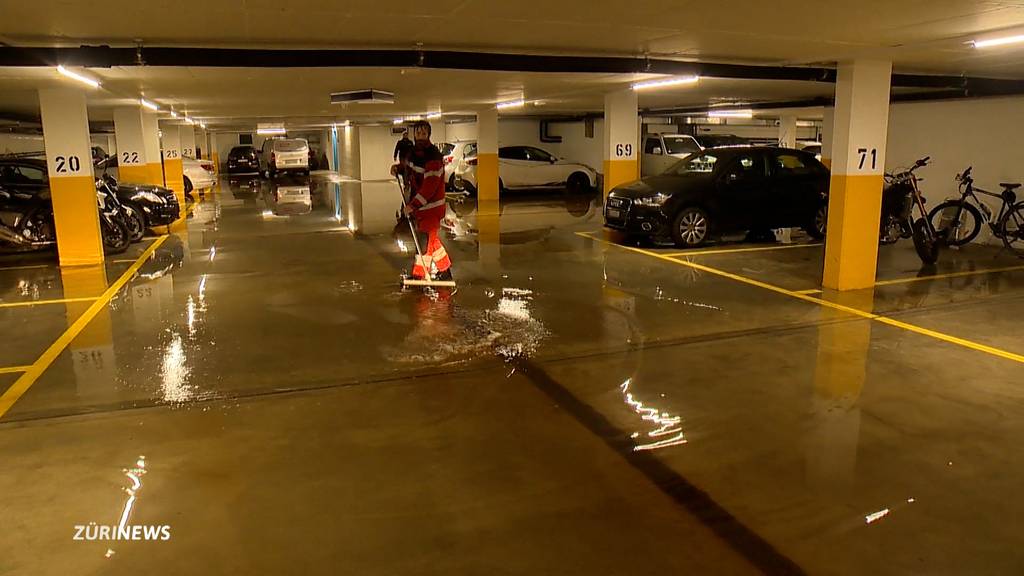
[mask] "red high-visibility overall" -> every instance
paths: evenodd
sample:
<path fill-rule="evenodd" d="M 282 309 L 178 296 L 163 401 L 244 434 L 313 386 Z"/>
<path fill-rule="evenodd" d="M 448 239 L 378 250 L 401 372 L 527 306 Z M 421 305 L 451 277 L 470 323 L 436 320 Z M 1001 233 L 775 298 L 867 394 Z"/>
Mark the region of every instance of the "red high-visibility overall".
<path fill-rule="evenodd" d="M 413 268 L 412 277 L 419 279 L 427 277 L 426 271 L 431 271 L 431 275 L 449 270 L 451 266 L 451 261 L 438 235 L 441 223 L 446 213 L 443 157 L 438 149 L 431 143 L 417 143 L 411 154 L 410 167 L 412 174 L 412 197 L 409 203 L 416 220 L 418 230 L 426 235 L 425 247 L 421 242 L 422 257 L 418 256 Z"/>

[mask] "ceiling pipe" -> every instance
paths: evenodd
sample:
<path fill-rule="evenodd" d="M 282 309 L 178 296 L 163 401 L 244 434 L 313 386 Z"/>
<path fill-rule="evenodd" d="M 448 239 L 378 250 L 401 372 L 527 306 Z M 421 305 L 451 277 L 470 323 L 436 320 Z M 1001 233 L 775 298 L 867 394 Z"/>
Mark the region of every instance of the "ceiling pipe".
<path fill-rule="evenodd" d="M 90 46 L 55 48 L 0 46 L 0 66 L 16 67 L 65 65 L 98 68 L 139 66 L 174 67 L 307 68 L 384 67 L 523 72 L 695 75 L 707 78 L 802 81 L 836 83 L 837 69 L 826 67 L 774 66 L 697 62 L 637 57 L 573 56 L 451 51 L 393 50 L 244 49 L 234 48 L 168 47 L 126 47 Z M 980 91 L 1024 91 L 1024 80 L 1014 80 L 942 75 L 892 74 L 892 87 L 963 89 L 969 85 Z"/>

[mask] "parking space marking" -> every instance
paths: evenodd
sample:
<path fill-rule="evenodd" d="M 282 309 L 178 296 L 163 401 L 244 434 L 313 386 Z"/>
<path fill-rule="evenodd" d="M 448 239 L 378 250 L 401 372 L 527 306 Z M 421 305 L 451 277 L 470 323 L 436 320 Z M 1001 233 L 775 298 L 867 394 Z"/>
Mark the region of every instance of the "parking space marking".
<path fill-rule="evenodd" d="M 914 325 L 888 317 L 876 314 L 776 286 L 750 278 L 693 262 L 673 258 L 643 249 L 620 245 L 603 239 L 590 237 L 606 244 L 660 259 L 746 284 L 847 313 L 866 319 L 872 320 L 922 335 L 1024 364 L 1024 356 L 947 334 Z"/>
<path fill-rule="evenodd" d="M 0 397 L 0 419 L 4 416 L 11 408 L 65 349 L 125 285 L 134 277 L 137 272 L 160 246 L 167 240 L 167 234 L 155 239 L 136 261 L 90 305 L 88 309 L 77 319 L 71 325 Z"/>
<path fill-rule="evenodd" d="M 0 267 L 0 272 L 12 270 L 20 270 L 33 269 L 48 268 L 52 266 L 56 268 L 56 264 L 53 265 L 46 264 L 42 265 L 28 265 L 20 266 L 4 267 Z"/>
<path fill-rule="evenodd" d="M 923 281 L 972 276 L 977 275 L 1024 270 L 1024 265 L 986 269 L 969 271 L 965 271 L 931 275 L 913 277 L 889 280 L 877 281 L 874 286 L 883 286 Z"/>
<path fill-rule="evenodd" d="M 737 253 L 743 253 L 772 251 L 799 248 L 806 248 L 823 246 L 823 243 L 812 243 L 808 244 L 792 244 L 743 248 L 721 249 L 694 250 L 683 252 L 679 252 L 664 254 L 666 256 L 675 258 L 685 256 L 710 255 Z"/>
<path fill-rule="evenodd" d="M 27 371 L 31 366 L 13 366 L 11 367 L 0 367 L 0 374 L 5 374 L 22 373 Z"/>
<path fill-rule="evenodd" d="M 16 302 L 0 303 L 0 308 L 23 307 L 28 307 L 40 305 L 57 304 L 92 301 L 96 300 L 98 297 L 80 297 L 78 298 L 72 298 L 56 299 Z"/>
<path fill-rule="evenodd" d="M 794 291 L 798 294 L 809 295 L 820 294 L 824 291 L 821 289 L 808 289 L 804 290 Z"/>

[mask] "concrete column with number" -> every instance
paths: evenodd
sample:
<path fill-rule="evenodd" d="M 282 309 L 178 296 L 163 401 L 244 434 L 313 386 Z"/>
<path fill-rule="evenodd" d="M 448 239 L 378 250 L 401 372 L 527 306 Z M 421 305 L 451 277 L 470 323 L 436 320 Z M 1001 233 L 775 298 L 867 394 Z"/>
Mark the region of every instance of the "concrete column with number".
<path fill-rule="evenodd" d="M 180 127 L 176 124 L 164 124 L 162 128 L 162 140 L 161 138 L 166 186 L 174 191 L 180 205 L 182 218 L 178 222 L 184 221 L 186 203 L 185 198 L 184 181 L 180 137 Z"/>
<path fill-rule="evenodd" d="M 114 109 L 115 136 L 117 145 L 118 176 L 121 181 L 127 183 L 150 184 L 149 160 L 146 155 L 146 149 L 143 124 L 143 114 L 140 106 L 129 106 Z"/>
<path fill-rule="evenodd" d="M 832 162 L 832 138 L 834 131 L 835 107 L 825 107 L 823 112 L 822 131 L 821 142 L 822 146 L 821 151 L 821 162 L 827 167 L 831 168 Z"/>
<path fill-rule="evenodd" d="M 147 173 L 147 183 L 159 186 L 166 186 L 165 182 L 161 151 L 160 132 L 157 113 L 142 111 L 142 124 Z"/>
<path fill-rule="evenodd" d="M 836 290 L 854 290 L 872 287 L 875 281 L 890 94 L 891 62 L 879 61 L 857 61 L 839 63 L 832 144 L 832 163 L 823 287 Z"/>
<path fill-rule="evenodd" d="M 796 144 L 797 128 L 797 120 L 796 116 L 788 115 L 780 117 L 779 124 L 779 146 L 786 148 L 795 148 Z"/>
<path fill-rule="evenodd" d="M 197 159 L 196 154 L 196 142 L 195 129 L 190 125 L 180 125 L 179 128 L 180 141 L 182 158 L 186 158 Z"/>
<path fill-rule="evenodd" d="M 39 90 L 39 96 L 50 190 L 54 215 L 59 260 L 62 266 L 95 264 L 102 263 L 104 258 L 93 169 L 89 125 L 85 94 L 81 90 L 60 88 Z"/>
<path fill-rule="evenodd" d="M 605 146 L 604 163 L 604 196 L 607 197 L 608 193 L 616 186 L 639 178 L 639 154 L 638 145 L 639 139 L 638 100 L 637 93 L 630 88 L 605 95 L 604 142 Z"/>
<path fill-rule="evenodd" d="M 496 109 L 488 109 L 477 112 L 477 123 L 478 133 L 477 144 L 478 148 L 477 155 L 477 190 L 478 214 L 495 215 L 500 214 L 500 180 L 498 154 L 498 113 Z"/>
<path fill-rule="evenodd" d="M 220 172 L 220 162 L 217 139 L 217 133 L 209 133 L 208 137 L 209 157 L 212 161 L 214 165 L 214 170 L 218 175 Z"/>

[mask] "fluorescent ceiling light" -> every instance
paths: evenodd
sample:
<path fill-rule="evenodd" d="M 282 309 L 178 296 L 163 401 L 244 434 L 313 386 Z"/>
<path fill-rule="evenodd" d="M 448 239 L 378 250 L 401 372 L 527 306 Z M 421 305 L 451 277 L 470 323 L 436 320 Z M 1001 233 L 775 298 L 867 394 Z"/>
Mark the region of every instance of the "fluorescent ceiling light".
<path fill-rule="evenodd" d="M 442 113 L 440 112 L 434 112 L 436 113 L 431 113 L 426 116 L 427 120 L 437 119 L 442 117 Z"/>
<path fill-rule="evenodd" d="M 282 127 L 276 127 L 272 128 L 268 127 L 269 128 L 257 128 L 257 135 L 286 135 L 286 129 Z"/>
<path fill-rule="evenodd" d="M 517 100 L 499 103 L 495 106 L 499 110 L 513 108 L 524 107 L 526 103 L 524 99 L 519 99 Z"/>
<path fill-rule="evenodd" d="M 717 111 L 708 111 L 708 117 L 723 118 L 744 118 L 748 119 L 753 117 L 753 110 L 717 110 Z"/>
<path fill-rule="evenodd" d="M 186 116 L 184 119 L 186 123 L 190 124 L 191 125 L 195 125 L 196 122 L 192 119 Z"/>
<path fill-rule="evenodd" d="M 152 102 L 145 99 L 140 99 L 140 104 L 144 107 L 155 111 L 159 111 L 159 106 Z"/>
<path fill-rule="evenodd" d="M 698 82 L 700 78 L 699 76 L 690 76 L 686 77 L 679 77 L 657 80 L 639 82 L 632 85 L 633 90 L 653 89 L 688 84 L 694 84 Z"/>
<path fill-rule="evenodd" d="M 396 125 L 402 124 L 405 121 L 401 118 L 397 118 L 393 120 L 393 124 Z"/>
<path fill-rule="evenodd" d="M 420 121 L 424 118 L 420 115 L 416 115 L 414 116 L 409 116 L 404 119 L 407 121 L 411 122 Z"/>
<path fill-rule="evenodd" d="M 101 85 L 98 81 L 69 70 L 62 65 L 58 65 L 57 71 L 63 75 L 88 85 L 93 88 L 97 88 Z"/>
<path fill-rule="evenodd" d="M 171 110 L 170 113 L 171 117 L 174 118 L 178 118 L 179 116 L 175 111 Z"/>
<path fill-rule="evenodd" d="M 970 43 L 976 48 L 982 48 L 998 46 L 1024 42 L 1024 35 L 1015 35 L 1006 37 L 984 40 L 975 40 Z"/>

